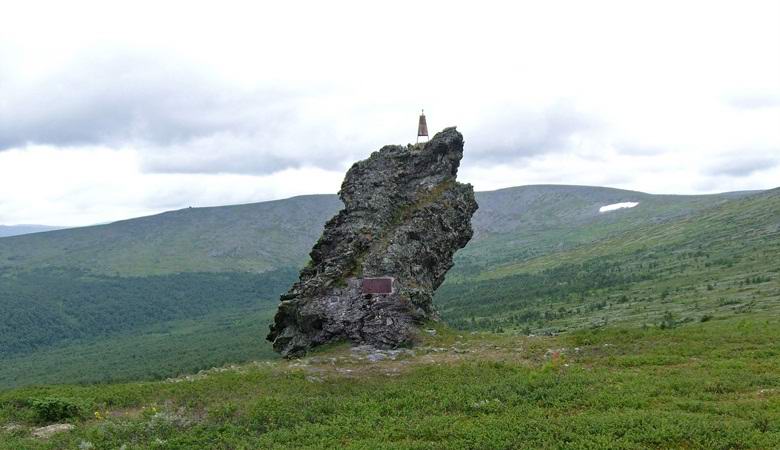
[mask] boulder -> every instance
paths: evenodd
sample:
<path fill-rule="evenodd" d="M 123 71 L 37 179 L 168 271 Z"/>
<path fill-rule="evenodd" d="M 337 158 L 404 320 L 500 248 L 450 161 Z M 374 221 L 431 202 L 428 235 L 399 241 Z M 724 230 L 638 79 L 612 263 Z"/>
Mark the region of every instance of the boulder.
<path fill-rule="evenodd" d="M 32 436 L 42 439 L 47 439 L 53 436 L 53 435 L 73 430 L 75 427 L 74 425 L 66 423 L 60 424 L 54 424 L 34 429 L 32 432 Z"/>
<path fill-rule="evenodd" d="M 310 252 L 311 262 L 300 272 L 300 279 L 283 295 L 268 337 L 276 351 L 287 357 L 300 356 L 312 347 L 340 339 L 381 348 L 394 348 L 410 344 L 420 324 L 438 318 L 432 303 L 433 293 L 442 283 L 456 251 L 465 246 L 473 234 L 470 220 L 477 208 L 472 186 L 455 181 L 463 151 L 463 137 L 453 126 L 437 134 L 426 144 L 385 146 L 365 160 L 355 163 L 346 174 L 339 195 L 345 207 L 326 224 L 323 234 Z"/>

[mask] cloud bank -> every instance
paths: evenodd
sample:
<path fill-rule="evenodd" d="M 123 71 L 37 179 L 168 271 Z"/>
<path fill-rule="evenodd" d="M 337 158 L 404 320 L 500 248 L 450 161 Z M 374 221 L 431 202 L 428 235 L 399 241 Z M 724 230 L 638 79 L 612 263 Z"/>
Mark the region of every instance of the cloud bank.
<path fill-rule="evenodd" d="M 780 5 L 773 3 L 656 2 L 652 5 L 628 5 L 623 2 L 512 4 L 487 1 L 471 6 L 401 1 L 379 6 L 356 2 L 328 4 L 250 4 L 228 1 L 211 7 L 179 2 L 108 5 L 101 2 L 49 2 L 44 8 L 20 3 L 5 9 L 0 34 L 0 223 L 89 224 L 181 207 L 269 200 L 295 194 L 337 192 L 344 170 L 384 144 L 413 142 L 418 111 L 425 107 L 431 132 L 456 124 L 467 139 L 461 176 L 480 190 L 536 183 L 592 184 L 662 193 L 694 193 L 775 187 L 780 179 L 780 29 L 776 25 Z"/>

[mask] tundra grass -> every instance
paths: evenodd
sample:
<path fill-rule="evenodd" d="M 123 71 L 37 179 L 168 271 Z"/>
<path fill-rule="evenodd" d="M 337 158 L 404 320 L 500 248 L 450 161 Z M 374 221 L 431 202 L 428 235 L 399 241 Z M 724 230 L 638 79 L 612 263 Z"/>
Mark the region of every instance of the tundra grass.
<path fill-rule="evenodd" d="M 0 393 L 0 448 L 294 448 L 480 448 L 780 448 L 780 320 L 752 314 L 736 318 L 689 324 L 672 329 L 606 328 L 553 337 L 459 333 L 443 329 L 397 359 L 374 362 L 352 358 L 348 346 L 334 346 L 303 360 L 267 362 L 215 370 L 176 380 L 105 385 L 29 387 Z M 79 406 L 81 413 L 68 419 L 76 428 L 45 440 L 32 437 L 30 430 L 45 423 L 33 405 L 41 399 L 58 399 Z"/>

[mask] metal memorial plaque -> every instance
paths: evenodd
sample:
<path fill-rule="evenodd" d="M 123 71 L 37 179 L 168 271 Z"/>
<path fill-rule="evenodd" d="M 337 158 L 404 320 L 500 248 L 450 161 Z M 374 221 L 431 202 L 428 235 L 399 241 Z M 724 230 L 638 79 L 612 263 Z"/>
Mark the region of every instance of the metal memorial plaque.
<path fill-rule="evenodd" d="M 392 286 L 393 278 L 389 277 L 378 277 L 376 278 L 364 278 L 362 281 L 362 294 L 392 294 Z"/>

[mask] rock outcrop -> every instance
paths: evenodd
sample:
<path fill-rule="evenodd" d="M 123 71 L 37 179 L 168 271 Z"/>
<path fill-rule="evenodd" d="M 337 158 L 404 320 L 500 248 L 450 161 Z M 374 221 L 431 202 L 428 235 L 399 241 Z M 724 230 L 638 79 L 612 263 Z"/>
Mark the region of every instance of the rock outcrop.
<path fill-rule="evenodd" d="M 313 346 L 341 339 L 382 348 L 393 348 L 410 343 L 421 321 L 437 318 L 431 299 L 452 265 L 453 253 L 467 244 L 473 234 L 470 220 L 477 208 L 472 186 L 456 182 L 457 171 L 463 154 L 463 136 L 453 127 L 441 131 L 427 143 L 403 146 L 386 146 L 363 161 L 355 163 L 347 173 L 339 194 L 346 207 L 326 224 L 323 234 L 310 253 L 311 261 L 301 272 L 299 281 L 283 296 L 267 339 L 273 342 L 274 349 L 287 357 L 302 355 Z"/>

